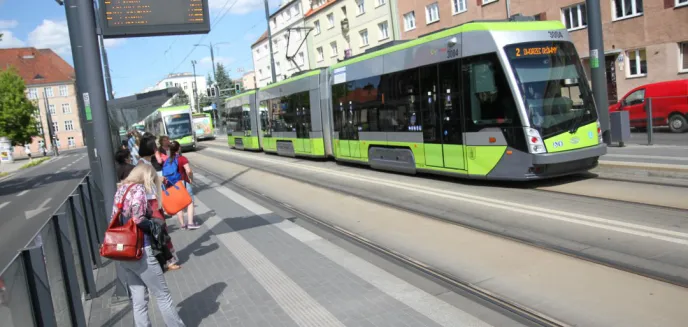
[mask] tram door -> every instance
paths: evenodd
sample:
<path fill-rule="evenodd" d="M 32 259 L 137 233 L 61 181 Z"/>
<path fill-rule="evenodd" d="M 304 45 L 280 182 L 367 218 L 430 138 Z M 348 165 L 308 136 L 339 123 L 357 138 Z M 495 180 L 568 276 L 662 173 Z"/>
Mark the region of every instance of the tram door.
<path fill-rule="evenodd" d="M 463 136 L 463 124 L 461 112 L 461 92 L 460 87 L 461 79 L 460 60 L 456 60 L 420 68 L 421 93 L 423 98 L 421 108 L 423 123 L 423 135 L 424 139 L 426 166 L 438 167 L 462 170 L 466 170 L 466 163 Z"/>

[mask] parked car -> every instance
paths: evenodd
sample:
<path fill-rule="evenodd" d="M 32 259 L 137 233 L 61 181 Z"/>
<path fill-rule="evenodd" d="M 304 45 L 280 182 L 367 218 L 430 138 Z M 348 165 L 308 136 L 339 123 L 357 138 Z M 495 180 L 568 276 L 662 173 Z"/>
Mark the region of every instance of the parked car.
<path fill-rule="evenodd" d="M 610 112 L 624 110 L 629 112 L 630 122 L 631 127 L 642 130 L 647 129 L 647 109 L 646 107 L 647 99 L 652 98 L 652 114 L 653 126 L 668 126 L 672 132 L 681 133 L 688 131 L 688 79 L 647 84 L 634 88 L 621 98 L 619 102 L 608 107 Z"/>

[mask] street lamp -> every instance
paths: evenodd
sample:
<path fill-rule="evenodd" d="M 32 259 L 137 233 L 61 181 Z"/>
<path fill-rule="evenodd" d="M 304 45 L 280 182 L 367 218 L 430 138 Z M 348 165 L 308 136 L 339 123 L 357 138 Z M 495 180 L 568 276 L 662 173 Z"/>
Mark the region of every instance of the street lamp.
<path fill-rule="evenodd" d="M 200 112 L 200 107 L 198 101 L 197 90 L 197 86 L 196 73 L 195 66 L 197 63 L 197 61 L 196 60 L 192 60 L 191 63 L 193 67 L 194 80 L 193 85 L 194 107 L 195 106 L 196 107 L 196 111 L 199 112 Z"/>
<path fill-rule="evenodd" d="M 212 42 L 209 42 L 209 45 L 201 44 L 196 44 L 193 46 L 201 46 L 208 47 L 210 50 L 213 75 L 216 83 L 217 79 L 216 70 L 214 56 L 214 47 L 223 44 L 228 44 L 231 42 L 223 42 L 213 45 Z M 215 121 L 219 121 L 218 119 L 217 110 L 219 110 L 220 105 L 219 96 L 219 92 L 220 91 L 216 92 L 214 101 L 215 103 L 214 117 Z"/>

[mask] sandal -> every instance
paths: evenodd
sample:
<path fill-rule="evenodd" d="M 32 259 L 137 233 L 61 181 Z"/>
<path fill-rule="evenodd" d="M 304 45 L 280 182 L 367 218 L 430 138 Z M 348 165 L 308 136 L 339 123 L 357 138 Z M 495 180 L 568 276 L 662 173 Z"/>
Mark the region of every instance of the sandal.
<path fill-rule="evenodd" d="M 170 270 L 178 270 L 182 268 L 180 265 L 176 264 L 171 264 L 167 266 L 167 269 Z"/>

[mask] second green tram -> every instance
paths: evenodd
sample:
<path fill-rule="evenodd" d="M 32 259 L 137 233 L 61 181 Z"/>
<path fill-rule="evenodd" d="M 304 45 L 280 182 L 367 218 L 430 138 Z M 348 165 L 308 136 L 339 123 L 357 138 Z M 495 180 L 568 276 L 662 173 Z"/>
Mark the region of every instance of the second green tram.
<path fill-rule="evenodd" d="M 160 108 L 155 111 L 144 119 L 145 131 L 157 136 L 168 136 L 171 141 L 178 141 L 183 151 L 195 150 L 197 145 L 197 139 L 192 127 L 192 114 L 190 106 L 186 106 L 166 107 Z"/>
<path fill-rule="evenodd" d="M 224 110 L 236 120 L 242 116 L 242 132 L 231 132 L 228 145 L 236 148 L 261 150 L 287 156 L 331 157 L 336 160 L 364 164 L 374 168 L 408 173 L 425 172 L 465 177 L 504 180 L 525 180 L 547 178 L 576 173 L 594 168 L 606 151 L 592 94 L 578 55 L 566 29 L 559 21 L 523 22 L 472 22 L 345 60 L 325 69 L 315 70 L 229 99 Z"/>

